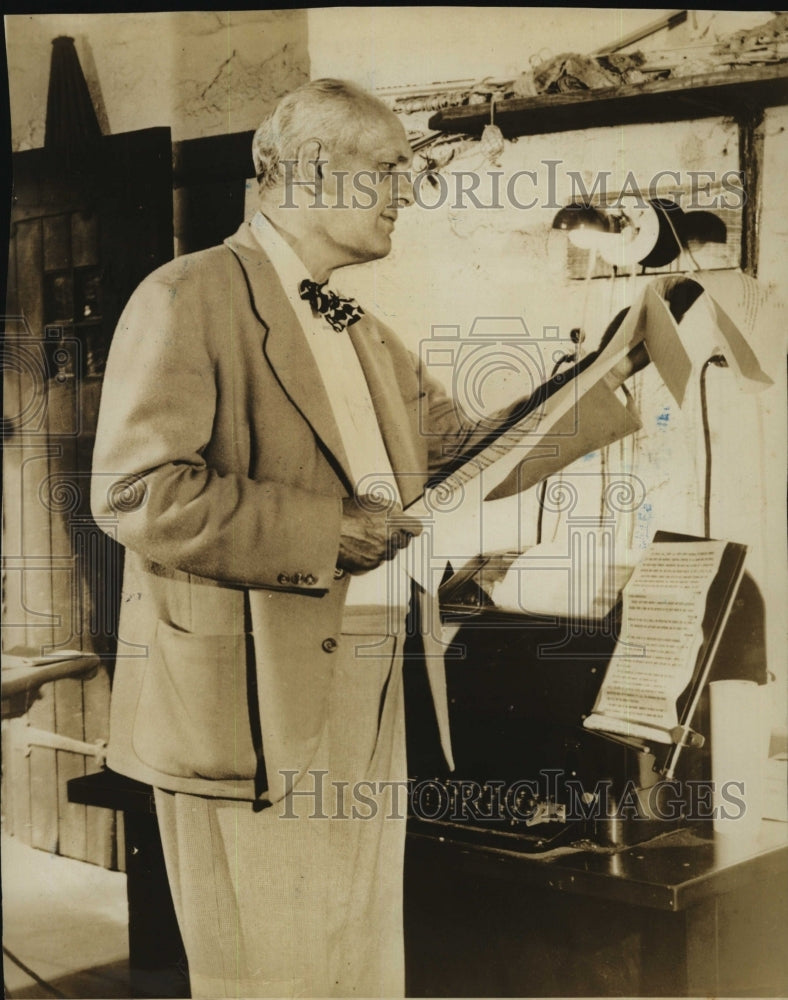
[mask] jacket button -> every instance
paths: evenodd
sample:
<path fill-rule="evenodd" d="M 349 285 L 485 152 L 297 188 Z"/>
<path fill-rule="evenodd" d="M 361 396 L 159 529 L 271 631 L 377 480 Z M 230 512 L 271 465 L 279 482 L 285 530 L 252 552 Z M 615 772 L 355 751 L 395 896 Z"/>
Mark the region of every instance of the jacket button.
<path fill-rule="evenodd" d="M 334 579 L 338 580 L 343 578 L 345 574 L 345 570 L 339 567 L 335 567 L 333 574 Z"/>
<path fill-rule="evenodd" d="M 300 585 L 303 579 L 303 575 L 299 572 L 295 572 L 297 573 L 292 574 L 291 580 L 294 585 Z"/>
<path fill-rule="evenodd" d="M 280 573 L 277 578 L 277 580 L 280 585 L 285 585 L 290 583 L 290 577 L 284 573 Z"/>
<path fill-rule="evenodd" d="M 317 578 L 312 574 L 307 574 L 304 578 L 304 583 L 309 586 L 313 586 L 317 582 Z"/>
<path fill-rule="evenodd" d="M 322 648 L 325 652 L 329 653 L 333 653 L 337 648 L 338 643 L 336 639 L 332 637 L 328 637 L 322 641 Z"/>

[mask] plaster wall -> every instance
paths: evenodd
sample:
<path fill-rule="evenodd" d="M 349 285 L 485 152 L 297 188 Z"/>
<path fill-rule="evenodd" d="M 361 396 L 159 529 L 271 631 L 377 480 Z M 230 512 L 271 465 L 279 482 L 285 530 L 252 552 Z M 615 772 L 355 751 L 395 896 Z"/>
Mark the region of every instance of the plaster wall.
<path fill-rule="evenodd" d="M 386 319 L 423 358 L 452 329 L 466 354 L 479 351 L 480 332 L 492 316 L 509 336 L 525 336 L 546 373 L 555 354 L 572 349 L 570 330 L 583 328 L 586 348 L 595 347 L 611 318 L 635 300 L 647 277 L 571 281 L 566 268 L 566 236 L 550 228 L 557 209 L 573 195 L 570 171 L 580 175 L 590 190 L 599 173 L 608 172 L 608 190 L 615 191 L 630 171 L 644 187 L 662 170 L 676 171 L 685 183 L 691 171 L 711 171 L 718 178 L 739 168 L 738 131 L 730 119 L 716 118 L 687 122 L 585 130 L 506 141 L 501 155 L 490 161 L 476 144 L 443 169 L 450 196 L 401 212 L 389 258 L 341 272 L 341 286 Z M 734 314 L 774 385 L 759 394 L 748 393 L 729 371 L 712 368 L 707 379 L 713 465 L 710 508 L 711 535 L 748 544 L 748 567 L 765 596 L 769 668 L 779 677 L 780 693 L 773 701 L 776 724 L 784 724 L 786 669 L 784 611 L 787 599 L 785 526 L 786 439 L 785 420 L 785 262 L 788 251 L 784 176 L 788 160 L 785 108 L 766 112 L 758 289 L 769 301 L 754 324 L 747 319 L 752 286 L 734 271 L 709 271 L 703 278 L 717 300 Z M 313 77 L 341 74 L 379 89 L 438 81 L 509 79 L 528 68 L 531 60 L 563 52 L 589 52 L 656 19 L 663 11 L 592 9 L 370 8 L 349 17 L 344 8 L 310 11 L 310 57 Z M 698 385 L 694 380 L 680 408 L 651 367 L 632 385 L 644 429 L 626 442 L 593 454 L 568 468 L 552 485 L 577 490 L 574 508 L 544 513 L 541 541 L 565 540 L 572 523 L 599 518 L 601 492 L 614 478 L 640 492 L 633 509 L 615 513 L 617 558 L 634 563 L 659 529 L 702 535 L 705 462 Z M 537 540 L 536 490 L 487 504 L 483 524 L 472 520 L 458 534 L 458 546 L 483 551 L 530 546 Z M 490 344 L 488 364 L 477 362 L 473 379 L 462 364 L 433 367 L 434 374 L 472 405 L 488 411 L 521 392 L 523 371 L 500 359 L 506 333 Z M 649 50 L 671 49 L 691 60 L 697 46 L 767 21 L 771 12 L 694 11 L 685 24 L 648 41 Z M 476 196 L 486 206 L 494 202 L 492 173 L 499 170 L 506 179 L 529 169 L 537 180 L 521 179 L 514 195 L 533 206 L 478 207 L 456 194 L 460 172 L 481 174 Z M 424 130 L 426 117 L 402 116 L 408 131 Z M 701 270 L 712 260 L 701 247 L 694 256 Z M 715 345 L 702 343 L 698 334 L 696 363 Z M 692 271 L 695 265 L 686 258 L 674 265 Z"/>
<path fill-rule="evenodd" d="M 13 150 L 41 147 L 44 141 L 46 104 L 52 40 L 59 35 L 72 36 L 103 132 L 116 133 L 158 126 L 171 126 L 173 141 L 254 129 L 279 97 L 308 79 L 307 11 L 288 9 L 232 12 L 189 11 L 181 12 L 6 15 L 5 19 Z"/>

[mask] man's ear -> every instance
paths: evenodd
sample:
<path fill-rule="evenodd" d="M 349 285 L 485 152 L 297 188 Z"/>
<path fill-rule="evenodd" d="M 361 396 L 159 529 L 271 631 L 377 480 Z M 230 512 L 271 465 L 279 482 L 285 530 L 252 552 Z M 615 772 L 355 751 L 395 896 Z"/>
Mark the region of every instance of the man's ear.
<path fill-rule="evenodd" d="M 322 147 L 320 140 L 316 139 L 310 139 L 303 142 L 298 148 L 296 169 L 299 181 L 313 184 L 317 187 L 322 181 L 323 173 L 322 169 L 327 160 L 321 157 Z"/>

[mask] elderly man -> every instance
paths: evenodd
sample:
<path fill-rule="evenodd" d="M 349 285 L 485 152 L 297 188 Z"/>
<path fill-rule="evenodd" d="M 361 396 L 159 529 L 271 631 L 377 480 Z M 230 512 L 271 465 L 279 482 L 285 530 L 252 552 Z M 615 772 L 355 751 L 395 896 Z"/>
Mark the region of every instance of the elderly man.
<path fill-rule="evenodd" d="M 322 79 L 285 97 L 256 134 L 253 149 L 260 187 L 260 211 L 222 246 L 177 259 L 151 274 L 133 295 L 117 328 L 107 367 L 94 456 L 93 511 L 127 549 L 120 632 L 140 653 L 119 658 L 114 678 L 108 763 L 113 769 L 153 785 L 168 873 L 188 958 L 193 996 L 403 996 L 402 880 L 405 803 L 396 786 L 406 778 L 401 653 L 411 587 L 394 556 L 422 527 L 402 512 L 445 457 L 445 444 L 470 440 L 452 404 L 392 332 L 352 301 L 338 299 L 325 285 L 336 268 L 386 256 L 399 210 L 412 202 L 409 143 L 397 117 L 379 101 L 350 84 Z M 396 497 L 395 516 L 366 499 L 364 483 L 383 478 Z M 609 393 L 620 434 L 632 429 L 625 410 Z M 437 715 L 446 718 L 440 683 L 435 684 Z M 348 177 L 362 178 L 354 200 Z"/>

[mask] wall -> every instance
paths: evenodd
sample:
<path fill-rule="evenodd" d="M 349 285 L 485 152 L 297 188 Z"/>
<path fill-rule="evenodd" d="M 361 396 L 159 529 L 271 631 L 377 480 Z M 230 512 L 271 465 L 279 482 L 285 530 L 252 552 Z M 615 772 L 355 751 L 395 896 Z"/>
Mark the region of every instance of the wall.
<path fill-rule="evenodd" d="M 161 126 L 170 127 L 173 141 L 253 129 L 277 98 L 308 78 L 307 23 L 305 11 L 255 11 L 249 12 L 7 16 L 6 22 L 13 150 L 18 151 L 43 146 L 52 39 L 63 34 L 73 37 L 103 132 L 117 134 Z M 39 746 L 27 750 L 27 726 L 93 742 L 108 737 L 109 675 L 104 667 L 89 681 L 69 679 L 45 686 L 41 696 L 23 717 L 3 722 L 3 830 L 38 848 L 109 867 L 124 865 L 123 825 L 110 810 L 68 803 L 66 781 L 96 769 L 95 761 L 78 753 Z M 4 548 L 11 556 L 22 554 L 27 564 L 24 573 L 8 573 L 3 580 L 3 649 L 65 641 L 81 605 L 63 573 L 35 573 L 31 567 L 68 554 L 80 518 L 70 509 L 46 510 L 38 500 L 37 483 L 48 475 L 48 463 L 41 464 L 41 444 L 33 442 L 25 452 L 13 448 L 4 455 Z M 41 244 L 37 222 L 18 227 L 12 256 L 26 262 L 16 273 L 25 289 L 26 316 L 37 339 L 42 334 Z M 74 442 L 50 445 L 57 470 L 67 478 L 89 468 L 100 381 L 79 384 L 82 436 L 77 460 Z M 160 217 L 145 199 L 154 191 L 148 165 L 131 165 L 132 174 L 145 188 L 137 202 L 134 183 L 123 183 L 146 224 Z M 67 389 L 50 382 L 42 397 L 47 403 L 44 418 L 58 428 L 76 383 Z M 12 362 L 3 382 L 9 399 L 18 380 Z M 82 634 L 68 644 L 90 648 L 90 635 Z M 52 222 L 42 246 L 57 246 Z M 157 259 L 164 260 L 173 254 L 171 242 Z M 16 389 L 30 395 L 30 383 L 24 380 Z M 164 178 L 164 203 L 169 199 L 169 180 Z M 170 156 L 165 135 L 165 165 Z M 130 244 L 139 250 L 146 240 Z"/>
<path fill-rule="evenodd" d="M 449 197 L 433 209 L 415 206 L 399 214 L 393 252 L 383 261 L 344 270 L 335 282 L 385 318 L 423 357 L 445 327 L 457 327 L 464 351 L 472 351 L 482 317 L 508 318 L 508 330 L 517 336 L 523 322 L 547 369 L 555 351 L 571 349 L 569 330 L 581 326 L 593 348 L 613 315 L 633 301 L 644 281 L 633 279 L 570 281 L 567 276 L 565 235 L 550 229 L 555 210 L 572 194 L 567 171 L 579 171 L 589 187 L 599 171 L 611 171 L 610 191 L 631 170 L 642 184 L 660 171 L 738 170 L 738 133 L 732 120 L 717 118 L 663 125 L 628 126 L 522 138 L 507 143 L 498 160 L 487 160 L 477 143 L 455 158 L 443 171 L 452 193 L 460 170 L 482 174 L 476 193 L 483 205 L 491 204 L 489 171 L 536 171 L 538 204 L 528 210 L 460 208 Z M 754 325 L 747 317 L 748 291 L 724 271 L 710 277 L 716 295 L 737 319 L 775 385 L 756 396 L 741 389 L 728 373 L 714 368 L 708 377 L 713 456 L 711 533 L 749 544 L 748 565 L 766 599 L 769 666 L 780 680 L 780 695 L 774 700 L 775 722 L 784 725 L 786 670 L 784 612 L 787 597 L 785 536 L 785 268 L 788 240 L 785 228 L 786 109 L 766 112 L 759 280 L 770 302 Z M 657 18 L 659 11 L 452 8 L 370 9 L 348 15 L 345 8 L 310 11 L 310 53 L 313 76 L 343 74 L 374 88 L 453 80 L 509 79 L 528 67 L 530 57 L 576 51 L 584 54 Z M 635 512 L 617 517 L 618 557 L 632 564 L 658 528 L 702 534 L 704 465 L 697 384 L 680 410 L 651 368 L 634 382 L 645 430 L 632 442 L 595 454 L 567 469 L 562 482 L 579 486 L 580 499 L 572 516 L 594 516 L 600 505 L 600 471 L 641 480 L 646 497 Z M 519 499 L 489 503 L 483 525 L 468 523 L 455 541 L 458 559 L 475 551 L 532 545 L 536 540 L 537 509 L 534 489 Z M 687 23 L 648 42 L 648 51 L 673 48 L 708 43 L 769 20 L 770 12 L 695 11 Z M 486 409 L 518 395 L 523 382 L 494 356 L 473 384 L 477 404 Z M 565 538 L 566 515 L 544 515 L 543 540 Z M 403 124 L 414 134 L 425 130 L 426 116 L 403 115 Z M 433 369 L 454 390 L 458 367 Z M 702 268 L 711 259 L 698 249 L 695 256 Z M 341 40 L 344 57 L 340 65 L 334 54 Z M 524 202 L 532 189 L 519 188 Z"/>
<path fill-rule="evenodd" d="M 265 10 L 233 12 L 200 11 L 145 13 L 9 15 L 5 17 L 12 127 L 12 146 L 15 151 L 43 146 L 52 39 L 62 34 L 73 37 L 103 132 L 117 133 L 155 126 L 171 126 L 173 141 L 253 129 L 278 98 L 308 78 L 307 17 L 305 10 Z"/>
<path fill-rule="evenodd" d="M 529 68 L 530 62 L 564 52 L 591 53 L 669 14 L 670 10 L 603 7 L 505 7 L 465 6 L 385 7 L 373 6 L 360 8 L 332 7 L 309 10 L 309 46 L 313 77 L 341 75 L 371 88 L 379 88 L 455 80 L 510 79 Z M 762 23 L 771 14 L 751 11 L 691 11 L 688 22 L 657 38 L 656 45 L 683 45 L 692 36 L 708 41 L 727 32 Z"/>

